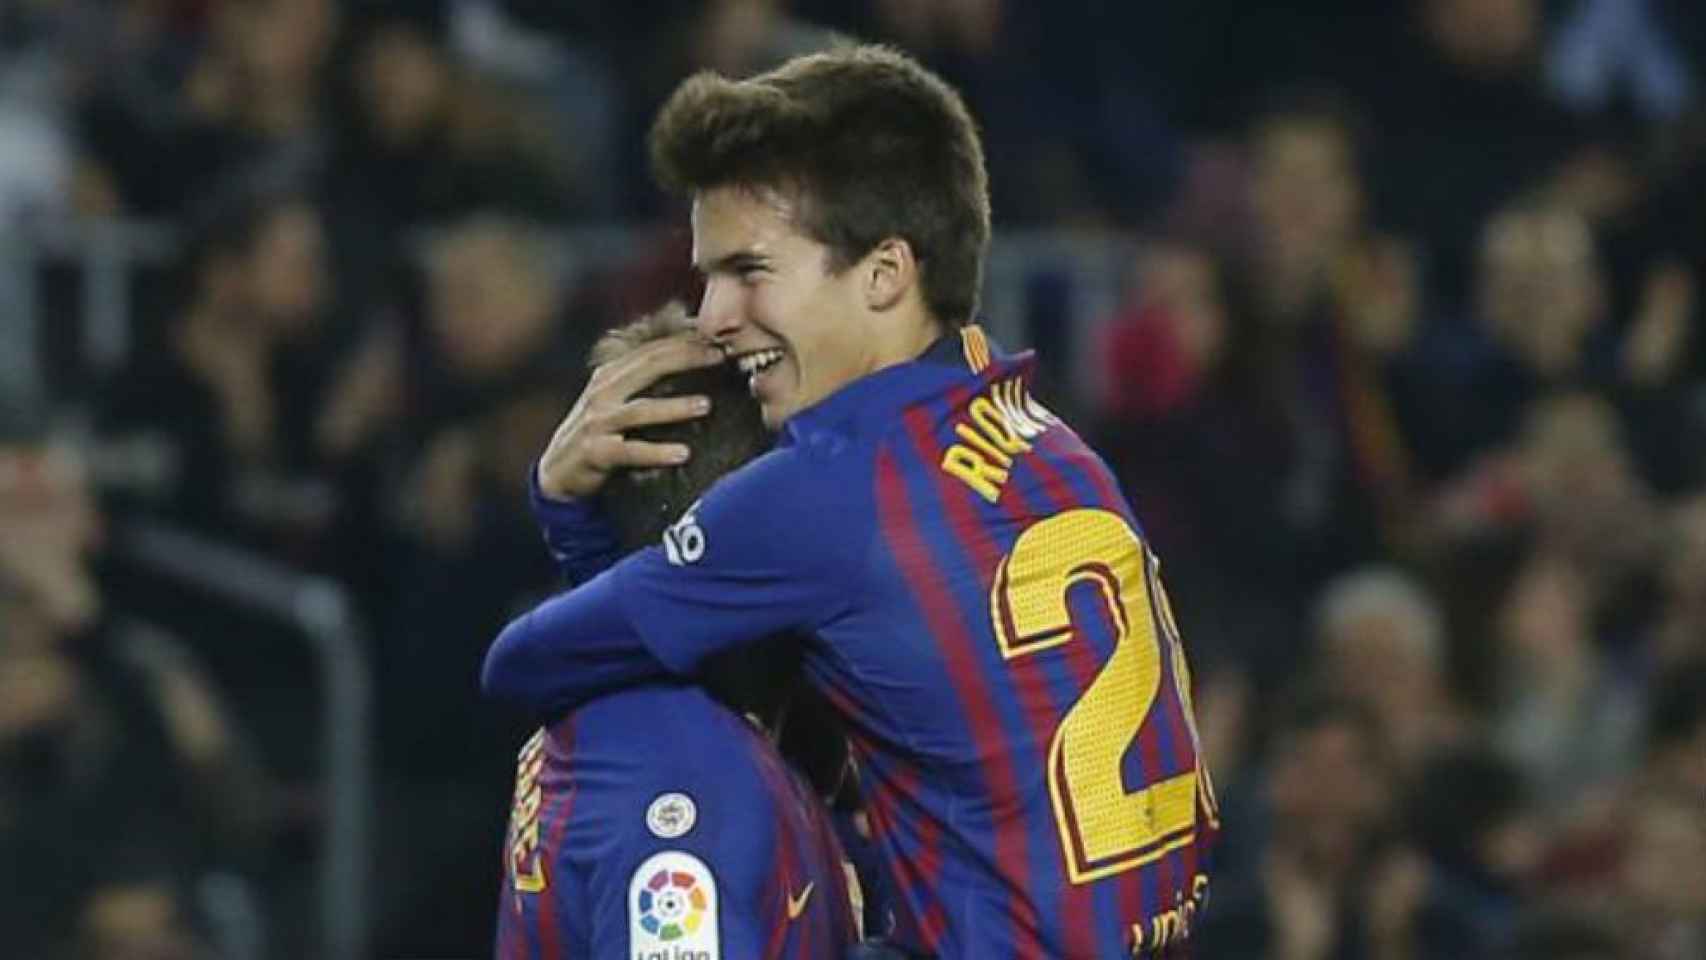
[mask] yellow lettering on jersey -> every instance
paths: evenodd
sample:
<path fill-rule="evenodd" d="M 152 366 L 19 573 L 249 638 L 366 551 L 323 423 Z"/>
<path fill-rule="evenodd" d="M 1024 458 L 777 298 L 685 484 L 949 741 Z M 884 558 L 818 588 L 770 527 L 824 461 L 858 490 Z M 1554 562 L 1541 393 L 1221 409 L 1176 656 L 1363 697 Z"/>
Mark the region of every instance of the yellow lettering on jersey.
<path fill-rule="evenodd" d="M 940 469 L 961 481 L 991 504 L 998 500 L 1016 456 L 1032 451 L 1031 442 L 1057 420 L 1031 398 L 1020 377 L 1010 377 L 993 384 L 969 403 L 966 420 L 955 421 L 954 432 L 963 442 L 953 444 L 944 453 Z"/>
<path fill-rule="evenodd" d="M 541 730 L 524 746 L 519 755 L 514 800 L 512 805 L 509 852 L 509 870 L 513 887 L 517 893 L 537 893 L 543 890 L 547 883 L 541 856 L 538 849 L 540 834 L 539 814 L 543 799 L 542 787 L 537 781 L 545 760 L 544 741 L 545 733 Z"/>
<path fill-rule="evenodd" d="M 516 838 L 512 846 L 513 886 L 518 893 L 538 893 L 546 887 L 542 861 L 538 849 L 540 825 L 536 818 Z"/>
<path fill-rule="evenodd" d="M 1014 460 L 1009 454 L 994 445 L 991 441 L 968 425 L 964 423 L 958 423 L 955 427 L 956 434 L 975 448 L 988 459 L 998 464 L 1003 468 L 1009 468 Z"/>
<path fill-rule="evenodd" d="M 1132 940 L 1130 955 L 1133 959 L 1154 956 L 1154 951 L 1189 940 L 1199 912 L 1206 896 L 1209 880 L 1205 874 L 1196 874 L 1189 899 L 1176 893 L 1175 907 L 1148 918 L 1147 930 L 1143 921 L 1133 923 L 1130 929 Z"/>
<path fill-rule="evenodd" d="M 997 408 L 991 398 L 980 395 L 971 402 L 969 410 L 972 420 L 981 431 L 1007 453 L 1014 454 L 1029 452 L 1032 446 L 1019 434 L 1008 415 Z M 998 390 L 1001 384 L 997 384 L 992 390 Z"/>
<path fill-rule="evenodd" d="M 1006 470 L 989 462 L 979 453 L 963 445 L 955 444 L 945 452 L 941 465 L 942 470 L 964 482 L 991 504 L 996 502 L 1009 475 Z"/>

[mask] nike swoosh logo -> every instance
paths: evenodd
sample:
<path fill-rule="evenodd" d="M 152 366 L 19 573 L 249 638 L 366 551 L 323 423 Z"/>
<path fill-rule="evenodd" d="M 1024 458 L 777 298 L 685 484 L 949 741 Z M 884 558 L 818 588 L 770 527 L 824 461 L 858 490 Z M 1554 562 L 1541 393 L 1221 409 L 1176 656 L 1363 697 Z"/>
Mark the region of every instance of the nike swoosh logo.
<path fill-rule="evenodd" d="M 815 882 L 809 882 L 798 896 L 788 896 L 787 901 L 787 914 L 790 921 L 797 919 L 803 912 L 815 886 Z"/>

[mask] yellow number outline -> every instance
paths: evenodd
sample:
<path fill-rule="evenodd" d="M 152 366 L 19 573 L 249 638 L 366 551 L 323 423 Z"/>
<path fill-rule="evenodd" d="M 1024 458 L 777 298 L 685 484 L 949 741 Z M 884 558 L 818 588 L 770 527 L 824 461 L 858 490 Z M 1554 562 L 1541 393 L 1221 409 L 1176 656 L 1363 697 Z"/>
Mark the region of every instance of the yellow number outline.
<path fill-rule="evenodd" d="M 1010 661 L 1062 646 L 1076 636 L 1067 601 L 1069 590 L 1082 583 L 1095 584 L 1106 603 L 1118 636 L 1112 655 L 1056 728 L 1049 749 L 1046 776 L 1070 881 L 1080 885 L 1144 865 L 1194 841 L 1199 797 L 1212 822 L 1217 810 L 1201 759 L 1183 652 L 1152 554 L 1122 516 L 1102 509 L 1075 509 L 1036 522 L 1024 531 L 998 566 L 990 594 L 991 619 L 1002 656 Z M 1164 655 L 1172 666 L 1175 686 L 1197 760 L 1193 769 L 1126 793 L 1121 772 L 1122 760 L 1144 725 L 1159 694 Z M 1170 657 L 1161 647 L 1164 641 L 1171 645 Z"/>

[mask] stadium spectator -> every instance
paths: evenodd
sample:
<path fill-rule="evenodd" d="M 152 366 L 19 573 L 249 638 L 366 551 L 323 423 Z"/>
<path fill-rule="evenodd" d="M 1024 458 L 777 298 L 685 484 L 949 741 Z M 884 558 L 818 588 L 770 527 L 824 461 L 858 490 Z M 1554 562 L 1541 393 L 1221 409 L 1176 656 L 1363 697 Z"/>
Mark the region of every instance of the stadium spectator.
<path fill-rule="evenodd" d="M 1706 717 L 1706 656 L 1673 664 L 1655 684 L 1646 721 L 1648 754 L 1642 780 L 1656 792 L 1698 797 L 1706 788 Z"/>
<path fill-rule="evenodd" d="M 1138 497 L 1159 496 L 1158 541 L 1178 553 L 1180 595 L 1211 595 L 1235 589 L 1246 599 L 1240 611 L 1184 614 L 1210 651 L 1263 638 L 1251 649 L 1237 651 L 1267 693 L 1279 688 L 1294 673 L 1305 634 L 1294 626 L 1276 633 L 1249 622 L 1303 624 L 1309 601 L 1326 579 L 1407 540 L 1406 512 L 1411 501 L 1409 352 L 1420 320 L 1416 270 L 1403 243 L 1375 234 L 1366 216 L 1356 123 L 1348 107 L 1330 94 L 1300 93 L 1277 100 L 1251 123 L 1248 137 L 1250 236 L 1219 274 L 1230 278 L 1222 291 L 1203 290 L 1181 307 L 1192 328 L 1212 331 L 1224 295 L 1224 331 L 1203 341 L 1216 346 L 1189 401 L 1164 417 L 1111 423 L 1099 431 Z"/>
<path fill-rule="evenodd" d="M 1629 454 L 1613 407 L 1596 395 L 1566 393 L 1535 404 L 1528 412 L 1519 450 L 1525 486 L 1532 503 L 1534 528 L 1541 548 L 1557 552 L 1575 564 L 1590 581 L 1590 587 L 1609 600 L 1654 558 L 1658 543 L 1655 506 Z"/>
<path fill-rule="evenodd" d="M 1631 772 L 1637 765 L 1644 690 L 1628 668 L 1601 654 L 1595 635 L 1596 594 L 1591 584 L 1566 562 L 1537 554 L 1525 565 L 1499 609 L 1501 700 L 1493 721 L 1493 736 L 1557 813 L 1567 816 L 1589 795 Z"/>
<path fill-rule="evenodd" d="M 1159 242 L 1141 252 L 1135 271 L 1132 302 L 1098 331 L 1105 338 L 1098 353 L 1101 359 L 1102 414 L 1130 423 L 1187 415 L 1218 369 L 1228 338 L 1226 309 L 1220 289 L 1219 267 L 1210 253 L 1188 244 Z"/>
<path fill-rule="evenodd" d="M 337 552 L 324 546 L 334 538 L 342 504 L 314 435 L 327 369 L 338 349 L 324 225 L 319 208 L 289 181 L 277 184 L 263 177 L 228 183 L 210 199 L 187 260 L 185 298 L 157 338 L 144 338 L 135 363 L 103 400 L 98 430 L 113 444 L 143 444 L 164 466 L 130 502 L 192 527 L 265 545 L 306 565 L 332 564 Z"/>
<path fill-rule="evenodd" d="M 373 4 L 361 10 L 352 40 L 353 54 L 341 82 L 350 107 L 327 177 L 337 207 L 350 207 L 375 223 L 352 223 L 349 229 L 369 231 L 383 241 L 393 241 L 396 230 L 457 219 L 492 207 L 511 214 L 563 218 L 582 213 L 598 186 L 574 180 L 568 145 L 557 141 L 555 129 L 525 96 L 507 91 L 456 61 L 443 47 L 446 24 L 435 4 Z"/>
<path fill-rule="evenodd" d="M 555 583 L 550 565 L 540 553 L 523 481 L 540 442 L 556 421 L 563 394 L 585 380 L 583 358 L 598 329 L 564 315 L 558 275 L 535 237 L 520 223 L 487 214 L 457 222 L 428 244 L 420 315 L 406 315 L 393 330 L 379 330 L 370 354 L 344 373 L 344 384 L 380 394 L 355 414 L 351 433 L 390 469 L 384 512 L 389 559 L 372 584 L 383 600 L 377 611 L 381 640 L 375 651 L 382 787 L 392 818 L 380 835 L 381 848 L 391 852 L 379 928 L 385 949 L 397 954 L 430 953 L 438 943 L 474 943 L 491 918 L 456 908 L 464 897 L 489 901 L 499 863 L 491 856 L 491 838 L 501 833 L 504 811 L 484 796 L 482 784 L 500 783 L 515 773 L 509 753 L 492 745 L 520 742 L 518 719 L 481 706 L 476 682 L 485 639 L 516 611 L 548 593 Z M 454 884 L 435 877 L 434 864 L 456 864 Z"/>
<path fill-rule="evenodd" d="M 1522 919 L 1515 933 L 1491 955 L 1496 960 L 1631 960 L 1631 952 L 1614 925 L 1602 918 L 1559 907 L 1538 908 Z"/>
<path fill-rule="evenodd" d="M 1435 752 L 1418 771 L 1407 794 L 1407 820 L 1420 850 L 1428 856 L 1437 882 L 1445 886 L 1473 920 L 1478 945 L 1489 948 L 1509 941 L 1521 920 L 1523 907 L 1539 889 L 1543 863 L 1551 836 L 1520 770 L 1488 747 L 1464 743 Z"/>
<path fill-rule="evenodd" d="M 1365 57 L 1356 84 L 1370 116 L 1382 118 L 1374 148 L 1382 178 L 1375 186 L 1383 221 L 1419 243 L 1430 266 L 1428 284 L 1447 304 L 1461 302 L 1469 272 L 1468 243 L 1488 217 L 1521 194 L 1538 188 L 1571 158 L 1584 137 L 1573 117 L 1544 91 L 1540 66 L 1544 14 L 1542 0 L 1412 0 L 1408 17 L 1390 18 L 1386 35 L 1374 38 L 1372 55 Z"/>
<path fill-rule="evenodd" d="M 1441 327 L 1429 343 L 1435 385 L 1429 394 L 1432 414 L 1456 428 L 1433 431 L 1432 473 L 1443 478 L 1464 468 L 1472 455 L 1513 440 L 1529 407 L 1544 393 L 1607 382 L 1608 371 L 1596 368 L 1602 352 L 1592 349 L 1605 330 L 1607 301 L 1600 260 L 1592 234 L 1581 217 L 1554 207 L 1508 209 L 1487 221 L 1480 233 L 1474 324 L 1466 330 Z"/>
<path fill-rule="evenodd" d="M 1375 568 L 1353 571 L 1331 582 L 1318 602 L 1315 617 L 1317 649 L 1323 686 L 1359 703 L 1376 718 L 1383 751 L 1401 777 L 1410 777 L 1430 754 L 1463 735 L 1466 719 L 1452 697 L 1447 660 L 1449 654 L 1443 615 L 1421 585 L 1395 569 Z"/>
<path fill-rule="evenodd" d="M 1665 543 L 1659 574 L 1663 593 L 1653 640 L 1653 656 L 1661 664 L 1672 664 L 1706 654 L 1706 497 L 1694 496 L 1670 509 L 1665 534 Z"/>
<path fill-rule="evenodd" d="M 1400 820 L 1398 789 L 1372 716 L 1355 704 L 1329 696 L 1304 693 L 1284 709 L 1270 746 L 1270 765 L 1242 821 L 1229 828 L 1229 845 L 1238 851 L 1227 875 L 1237 879 L 1218 889 L 1194 947 L 1208 957 L 1271 957 L 1283 960 L 1325 960 L 1332 957 L 1414 957 L 1446 959 L 1470 956 L 1480 940 L 1473 918 L 1394 829 Z"/>
<path fill-rule="evenodd" d="M 1695 792 L 1652 791 L 1635 798 L 1620 884 L 1622 933 L 1638 960 L 1684 960 L 1706 952 L 1706 885 L 1699 882 L 1700 864 L 1706 860 L 1706 820 L 1701 817 L 1700 796 Z"/>
<path fill-rule="evenodd" d="M 260 165 L 303 175 L 318 171 L 323 162 L 328 123 L 324 71 L 336 36 L 338 9 L 330 0 L 234 0 L 176 17 L 144 3 L 129 3 L 119 18 L 93 18 L 104 29 L 112 29 L 121 55 L 111 65 L 96 58 L 94 71 L 101 80 L 79 106 L 79 125 L 85 150 L 83 177 L 117 209 L 154 215 L 174 214 L 194 206 L 208 184 Z"/>
<path fill-rule="evenodd" d="M 178 642 L 107 608 L 88 561 L 101 525 L 76 457 L 27 436 L 0 442 L 0 622 L 0 862 L 0 884 L 8 893 L 0 907 L 0 943 L 21 957 L 50 957 L 74 946 L 96 960 L 142 956 L 194 960 L 202 942 L 224 943 L 220 922 L 194 896 L 195 883 L 210 871 L 252 868 L 270 822 L 266 786 L 205 676 Z"/>

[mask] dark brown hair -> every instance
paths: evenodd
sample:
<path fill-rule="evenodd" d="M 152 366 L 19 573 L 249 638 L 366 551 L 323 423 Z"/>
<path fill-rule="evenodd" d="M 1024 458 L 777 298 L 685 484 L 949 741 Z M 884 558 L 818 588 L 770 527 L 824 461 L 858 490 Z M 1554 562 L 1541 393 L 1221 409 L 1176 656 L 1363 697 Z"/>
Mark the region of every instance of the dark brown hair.
<path fill-rule="evenodd" d="M 796 227 L 831 250 L 831 270 L 846 270 L 886 238 L 905 238 L 919 262 L 924 300 L 938 323 L 950 328 L 969 322 L 977 307 L 990 231 L 987 173 L 979 134 L 960 96 L 934 74 L 903 54 L 883 46 L 851 45 L 792 59 L 770 72 L 739 81 L 704 71 L 684 81 L 660 111 L 650 135 L 653 172 L 666 189 L 685 195 L 725 186 L 777 189 L 797 202 Z"/>

